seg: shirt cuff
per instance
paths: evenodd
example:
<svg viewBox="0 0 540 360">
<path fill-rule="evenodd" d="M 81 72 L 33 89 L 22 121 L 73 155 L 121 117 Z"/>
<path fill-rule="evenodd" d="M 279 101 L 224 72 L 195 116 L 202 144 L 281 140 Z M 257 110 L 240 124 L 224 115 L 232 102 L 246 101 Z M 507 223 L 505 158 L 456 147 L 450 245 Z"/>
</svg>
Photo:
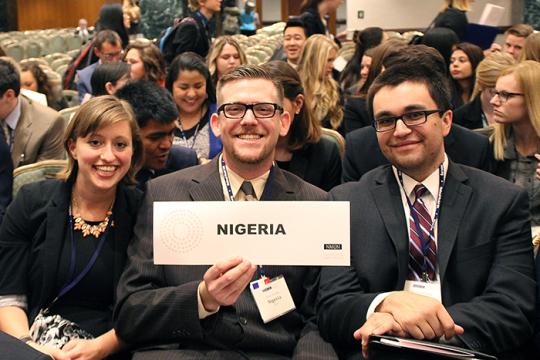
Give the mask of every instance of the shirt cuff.
<svg viewBox="0 0 540 360">
<path fill-rule="evenodd" d="M 200 287 L 202 283 L 198 285 L 197 291 L 197 295 L 198 311 L 198 315 L 200 320 L 205 319 L 205 318 L 218 312 L 220 308 L 218 305 L 218 308 L 214 311 L 210 312 L 206 310 L 202 302 L 201 296 L 200 293 Z"/>
<path fill-rule="evenodd" d="M 371 303 L 366 314 L 366 321 L 368 320 L 370 316 L 374 313 L 377 307 L 386 297 L 392 293 L 393 292 L 387 292 L 377 295 Z"/>
<path fill-rule="evenodd" d="M 1 296 L 0 297 L 0 308 L 2 307 L 6 307 L 13 306 L 18 307 L 26 311 L 27 309 L 27 299 L 26 295 L 3 295 Z"/>
</svg>

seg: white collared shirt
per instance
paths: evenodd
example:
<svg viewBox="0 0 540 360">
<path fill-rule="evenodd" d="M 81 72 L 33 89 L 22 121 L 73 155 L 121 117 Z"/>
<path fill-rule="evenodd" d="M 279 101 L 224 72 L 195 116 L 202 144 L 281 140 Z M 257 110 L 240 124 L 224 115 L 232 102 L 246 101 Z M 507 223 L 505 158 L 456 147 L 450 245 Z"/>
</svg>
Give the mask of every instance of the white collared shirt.
<svg viewBox="0 0 540 360">
<path fill-rule="evenodd" d="M 8 126 L 11 130 L 13 134 L 12 133 L 12 138 L 14 138 L 14 133 L 15 131 L 21 115 L 21 106 L 20 95 L 17 99 L 17 104 L 13 110 L 11 112 L 5 119 L 5 121 Z"/>
<path fill-rule="evenodd" d="M 228 176 L 230 181 L 231 187 L 235 201 L 239 201 L 244 200 L 244 194 L 240 190 L 241 185 L 245 180 L 241 176 L 237 174 L 229 167 L 225 164 Z M 260 200 L 262 195 L 264 191 L 265 186 L 269 176 L 270 170 L 268 170 L 262 175 L 254 179 L 249 180 L 252 184 L 255 191 L 256 197 Z M 219 171 L 224 197 L 225 201 L 230 201 L 229 197 L 226 183 L 225 182 L 221 165 L 219 167 Z M 218 162 L 221 163 L 221 154 Z"/>
</svg>

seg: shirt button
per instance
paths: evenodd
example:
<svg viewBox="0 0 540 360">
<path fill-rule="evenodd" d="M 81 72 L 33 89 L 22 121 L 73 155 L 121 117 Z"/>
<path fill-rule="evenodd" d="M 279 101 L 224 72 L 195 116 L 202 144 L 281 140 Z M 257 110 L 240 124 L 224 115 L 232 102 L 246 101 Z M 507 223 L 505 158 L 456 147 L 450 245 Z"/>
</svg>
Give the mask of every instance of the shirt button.
<svg viewBox="0 0 540 360">
<path fill-rule="evenodd" d="M 248 322 L 246 318 L 242 317 L 240 317 L 239 320 L 240 324 L 245 325 L 247 325 Z"/>
</svg>

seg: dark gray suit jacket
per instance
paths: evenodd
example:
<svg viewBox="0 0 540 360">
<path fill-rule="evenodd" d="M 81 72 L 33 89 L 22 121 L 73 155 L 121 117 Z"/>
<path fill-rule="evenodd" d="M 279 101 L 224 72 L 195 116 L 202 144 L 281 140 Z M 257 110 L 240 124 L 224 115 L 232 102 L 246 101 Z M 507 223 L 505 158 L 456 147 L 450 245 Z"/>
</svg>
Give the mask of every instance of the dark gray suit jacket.
<svg viewBox="0 0 540 360">
<path fill-rule="evenodd" d="M 209 266 L 157 266 L 153 264 L 152 241 L 153 201 L 223 201 L 224 197 L 216 158 L 212 162 L 165 175 L 150 181 L 135 230 L 135 236 L 128 250 L 129 263 L 120 281 L 118 292 L 119 300 L 115 312 L 115 328 L 120 337 L 128 343 L 139 344 L 149 344 L 170 343 L 174 350 L 155 352 L 146 352 L 141 358 L 149 359 L 199 357 L 237 358 L 246 354 L 267 358 L 292 357 L 310 359 L 327 359 L 335 356 L 332 347 L 321 339 L 315 324 L 315 300 L 319 281 L 320 267 L 265 266 L 266 276 L 271 277 L 283 274 L 296 305 L 296 310 L 264 325 L 249 290 L 245 289 L 234 305 L 221 307 L 219 312 L 202 320 L 198 319 L 197 288 Z M 266 189 L 262 197 L 271 200 L 327 200 L 327 193 L 276 167 L 271 188 Z"/>
<path fill-rule="evenodd" d="M 450 162 L 442 199 L 438 229 L 438 261 L 441 283 L 442 302 L 456 323 L 464 327 L 465 333 L 459 337 L 466 346 L 474 350 L 493 354 L 511 351 L 525 344 L 533 332 L 536 283 L 534 273 L 527 195 L 525 191 L 502 179 L 479 170 Z M 390 166 L 383 166 L 367 173 L 357 182 L 346 183 L 329 192 L 333 200 L 349 200 L 351 204 L 351 267 L 323 268 L 321 275 L 319 327 L 324 338 L 331 341 L 346 355 L 359 354 L 361 344 L 353 339 L 352 333 L 364 324 L 368 307 L 378 294 L 403 289 L 407 275 L 408 255 L 408 240 L 407 227 L 399 187 Z"/>
</svg>

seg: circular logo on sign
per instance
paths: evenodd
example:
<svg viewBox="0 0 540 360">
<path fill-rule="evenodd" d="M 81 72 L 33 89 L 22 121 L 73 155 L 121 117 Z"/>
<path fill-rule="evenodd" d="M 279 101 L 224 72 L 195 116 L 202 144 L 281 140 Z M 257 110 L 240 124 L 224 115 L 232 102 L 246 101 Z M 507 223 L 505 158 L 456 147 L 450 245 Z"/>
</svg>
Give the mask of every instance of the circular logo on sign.
<svg viewBox="0 0 540 360">
<path fill-rule="evenodd" d="M 161 229 L 160 233 L 162 242 L 167 248 L 176 253 L 188 253 L 197 247 L 201 242 L 203 233 L 202 224 L 198 216 L 197 216 L 188 210 L 177 210 L 172 212 L 163 219 L 160 225 Z"/>
</svg>

